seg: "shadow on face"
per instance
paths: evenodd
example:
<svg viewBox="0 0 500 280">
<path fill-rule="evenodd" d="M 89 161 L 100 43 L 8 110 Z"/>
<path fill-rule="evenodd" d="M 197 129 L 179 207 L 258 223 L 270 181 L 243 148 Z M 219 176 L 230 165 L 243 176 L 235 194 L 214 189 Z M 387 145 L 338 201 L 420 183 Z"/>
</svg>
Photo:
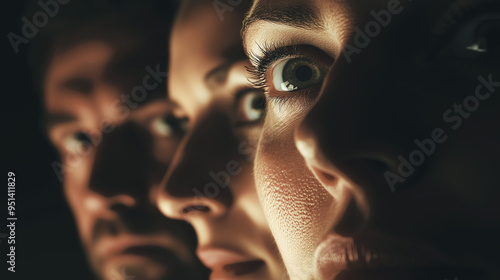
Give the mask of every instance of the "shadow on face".
<svg viewBox="0 0 500 280">
<path fill-rule="evenodd" d="M 246 67 L 250 65 L 243 51 L 239 33 L 244 12 L 248 9 L 248 3 L 234 1 L 222 15 L 212 1 L 186 1 L 177 17 L 171 37 L 169 75 L 169 96 L 174 106 L 173 110 L 175 117 L 187 120 L 189 128 L 162 183 L 157 205 L 167 217 L 186 220 L 194 227 L 198 238 L 197 254 L 201 260 L 211 271 L 211 279 L 287 279 L 286 274 L 259 202 L 255 189 L 252 166 L 255 146 L 261 129 L 264 103 L 262 92 L 254 89 L 247 79 Z"/>
<path fill-rule="evenodd" d="M 159 212 L 155 204 L 155 188 L 162 179 L 185 132 L 182 121 L 173 117 L 172 106 L 166 99 L 166 51 L 167 26 L 159 27 L 153 16 L 147 17 L 150 25 L 137 21 L 143 14 L 139 13 L 131 18 L 110 15 L 104 20 L 99 18 L 87 21 L 75 30 L 73 35 L 62 33 L 53 42 L 51 56 L 45 73 L 43 87 L 48 137 L 60 153 L 61 162 L 53 166 L 63 183 L 64 192 L 75 217 L 79 233 L 90 263 L 97 275 L 103 279 L 181 279 L 206 279 L 206 270 L 194 255 L 196 239 L 191 227 L 183 222 L 168 219 Z"/>
<path fill-rule="evenodd" d="M 497 279 L 499 274 L 497 266 L 499 249 L 494 238 L 499 232 L 498 205 L 493 199 L 498 195 L 499 145 L 499 100 L 496 95 L 500 89 L 499 48 L 500 17 L 498 1 L 427 1 L 376 1 L 370 4 L 342 1 L 256 1 L 243 31 L 245 48 L 254 59 L 255 71 L 260 74 L 266 87 L 267 113 L 257 156 L 256 169 L 257 188 L 273 232 L 292 279 L 456 279 Z"/>
</svg>

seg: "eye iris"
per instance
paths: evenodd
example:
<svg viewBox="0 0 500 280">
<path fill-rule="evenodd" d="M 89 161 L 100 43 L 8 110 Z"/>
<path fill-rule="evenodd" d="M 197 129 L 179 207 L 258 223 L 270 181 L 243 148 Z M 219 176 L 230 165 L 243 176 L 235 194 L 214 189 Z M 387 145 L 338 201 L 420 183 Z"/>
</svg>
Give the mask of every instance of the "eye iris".
<svg viewBox="0 0 500 280">
<path fill-rule="evenodd" d="M 256 120 L 261 118 L 264 113 L 265 109 L 265 97 L 262 93 L 258 92 L 260 93 L 252 93 L 248 95 L 245 99 L 246 99 L 245 104 L 245 109 L 247 117 L 250 121 Z"/>
<path fill-rule="evenodd" d="M 76 140 L 80 142 L 85 145 L 91 145 L 91 139 L 89 135 L 85 133 L 81 132 L 75 136 Z"/>
<path fill-rule="evenodd" d="M 71 135 L 67 138 L 66 139 L 64 144 L 66 149 L 70 152 L 73 153 L 82 153 L 88 151 L 92 146 L 92 139 L 90 135 L 84 132 L 78 132 L 78 133 Z"/>
<path fill-rule="evenodd" d="M 293 58 L 282 62 L 275 67 L 273 82 L 277 91 L 295 91 L 304 89 L 321 83 L 324 75 L 324 70 L 316 63 L 306 58 L 301 57 L 299 58 Z"/>
<path fill-rule="evenodd" d="M 259 95 L 252 99 L 251 105 L 253 109 L 257 111 L 261 111 L 265 109 L 265 98 L 263 95 Z"/>
<path fill-rule="evenodd" d="M 173 132 L 172 126 L 171 126 L 167 117 L 160 117 L 162 118 L 157 118 L 153 123 L 153 128 L 161 135 L 166 136 L 170 136 Z"/>
</svg>

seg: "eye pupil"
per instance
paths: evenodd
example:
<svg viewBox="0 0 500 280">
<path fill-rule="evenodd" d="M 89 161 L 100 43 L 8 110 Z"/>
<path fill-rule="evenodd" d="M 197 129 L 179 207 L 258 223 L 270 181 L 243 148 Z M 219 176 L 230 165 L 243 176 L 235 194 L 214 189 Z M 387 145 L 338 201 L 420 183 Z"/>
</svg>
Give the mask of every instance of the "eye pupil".
<svg viewBox="0 0 500 280">
<path fill-rule="evenodd" d="M 311 79 L 313 74 L 313 72 L 311 68 L 305 65 L 301 65 L 303 66 L 298 67 L 295 73 L 296 78 L 300 81 L 303 82 L 305 82 Z"/>
</svg>

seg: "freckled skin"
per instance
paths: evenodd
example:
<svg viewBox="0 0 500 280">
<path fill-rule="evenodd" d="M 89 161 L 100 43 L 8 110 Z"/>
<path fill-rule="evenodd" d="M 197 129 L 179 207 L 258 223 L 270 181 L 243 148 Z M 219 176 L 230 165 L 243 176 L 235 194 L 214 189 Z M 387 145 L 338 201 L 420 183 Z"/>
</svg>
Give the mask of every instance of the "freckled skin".
<svg viewBox="0 0 500 280">
<path fill-rule="evenodd" d="M 444 35 L 438 32 L 439 21 L 444 12 L 461 9 L 453 6 L 453 1 L 401 1 L 402 12 L 392 15 L 392 21 L 358 53 L 347 56 L 339 50 L 348 45 L 356 46 L 354 27 L 364 28 L 374 18 L 369 12 L 387 9 L 388 1 L 363 2 L 359 1 L 260 1 L 253 4 L 266 3 L 275 9 L 295 4 L 310 4 L 326 29 L 314 31 L 261 21 L 252 24 L 245 34 L 244 44 L 248 52 L 260 54 L 258 45 L 280 43 L 286 45 L 312 45 L 335 60 L 322 85 L 314 105 L 304 109 L 304 101 L 277 106 L 270 102 L 256 161 L 257 189 L 273 232 L 292 279 L 313 279 L 318 273 L 312 267 L 314 251 L 319 242 L 328 232 L 354 238 L 371 231 L 411 240 L 437 251 L 448 258 L 452 267 L 475 270 L 472 275 L 481 279 L 497 279 L 500 274 L 496 266 L 499 250 L 495 237 L 500 231 L 499 224 L 500 210 L 493 198 L 499 196 L 498 177 L 500 150 L 500 111 L 499 86 L 467 118 L 455 111 L 455 121 L 447 120 L 443 115 L 449 109 L 475 95 L 481 77 L 500 82 L 498 47 L 490 37 L 490 54 L 483 57 L 463 58 L 449 51 L 450 38 L 460 30 L 452 30 Z M 447 137 L 444 142 L 435 144 L 436 149 L 407 179 L 391 188 L 384 175 L 386 171 L 397 174 L 401 156 L 407 159 L 417 147 L 415 140 L 430 139 L 435 128 L 442 128 Z M 338 279 L 372 279 L 368 277 L 340 273 Z M 471 274 L 457 272 L 458 278 L 471 279 Z M 498 5 L 485 11 L 499 14 Z M 332 177 L 348 183 L 341 185 L 333 183 Z M 455 129 L 457 115 L 462 117 L 459 128 Z M 480 91 L 486 95 L 486 85 Z M 359 221 L 350 217 L 363 217 Z"/>
<path fill-rule="evenodd" d="M 255 170 L 255 175 L 259 189 L 259 197 L 262 203 L 273 232 L 278 233 L 275 237 L 280 247 L 285 262 L 294 260 L 286 258 L 298 252 L 306 255 L 312 255 L 316 247 L 314 243 L 319 241 L 330 222 L 328 217 L 332 215 L 332 198 L 307 169 L 304 161 L 296 149 L 293 139 L 293 130 L 282 130 L 274 134 L 274 130 L 267 130 L 263 133 L 257 154 Z M 291 276 L 300 279 L 311 274 L 312 263 L 303 263 L 298 267 L 293 268 Z M 297 120 L 287 122 L 284 120 L 275 122 L 272 127 L 293 127 Z M 264 128 L 270 122 L 275 121 L 274 117 L 268 115 Z"/>
<path fill-rule="evenodd" d="M 176 106 L 174 110 L 177 117 L 188 119 L 189 128 L 180 145 L 170 169 L 163 179 L 157 203 L 163 214 L 171 218 L 188 221 L 195 229 L 198 239 L 197 253 L 201 257 L 217 250 L 236 253 L 250 260 L 259 260 L 265 264 L 260 269 L 249 274 L 234 275 L 215 265 L 207 264 L 212 258 L 206 257 L 205 264 L 212 269 L 212 276 L 219 274 L 232 279 L 286 279 L 287 275 L 258 198 L 253 177 L 253 159 L 257 141 L 261 131 L 262 123 L 258 120 L 248 121 L 241 117 L 247 115 L 246 111 L 251 105 L 245 106 L 242 98 L 236 95 L 244 90 L 256 91 L 248 81 L 246 67 L 251 65 L 244 53 L 239 32 L 244 12 L 248 9 L 249 1 L 236 6 L 233 11 L 225 11 L 222 21 L 213 6 L 213 0 L 205 1 L 186 1 L 175 23 L 170 41 L 169 90 L 169 97 Z M 206 185 L 215 182 L 210 173 L 226 172 L 228 162 L 236 162 L 239 173 L 228 177 L 228 186 L 208 189 Z"/>
</svg>

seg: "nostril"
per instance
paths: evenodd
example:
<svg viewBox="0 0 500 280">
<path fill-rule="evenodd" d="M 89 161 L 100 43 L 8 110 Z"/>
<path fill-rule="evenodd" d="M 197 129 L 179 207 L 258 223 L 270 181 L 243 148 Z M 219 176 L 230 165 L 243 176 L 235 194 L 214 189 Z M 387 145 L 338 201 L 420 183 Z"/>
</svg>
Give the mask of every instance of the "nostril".
<svg viewBox="0 0 500 280">
<path fill-rule="evenodd" d="M 320 172 L 320 176 L 324 178 L 327 181 L 335 181 L 336 179 L 336 177 L 330 174 L 324 172 Z"/>
<path fill-rule="evenodd" d="M 202 205 L 194 205 L 190 206 L 183 208 L 182 213 L 185 214 L 189 213 L 190 212 L 195 211 L 199 212 L 206 213 L 210 211 L 210 208 L 206 206 Z"/>
</svg>

